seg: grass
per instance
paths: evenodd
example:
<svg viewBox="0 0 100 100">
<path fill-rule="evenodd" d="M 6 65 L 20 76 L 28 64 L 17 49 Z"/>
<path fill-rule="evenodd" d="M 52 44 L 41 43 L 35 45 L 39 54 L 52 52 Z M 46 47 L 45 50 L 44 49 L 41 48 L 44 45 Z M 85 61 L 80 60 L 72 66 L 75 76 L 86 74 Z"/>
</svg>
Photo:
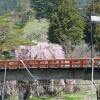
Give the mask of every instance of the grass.
<svg viewBox="0 0 100 100">
<path fill-rule="evenodd" d="M 83 95 L 81 94 L 67 94 L 67 95 L 63 97 L 64 96 L 58 97 L 53 97 L 49 98 L 45 99 L 47 98 L 41 98 L 43 99 L 35 97 L 33 98 L 28 99 L 31 100 L 82 100 L 84 96 L 84 93 Z"/>
<path fill-rule="evenodd" d="M 82 100 L 82 98 L 78 97 L 76 98 L 72 97 L 68 97 L 64 100 Z"/>
<path fill-rule="evenodd" d="M 65 98 L 62 100 L 83 100 L 84 96 L 85 95 L 87 94 L 83 92 L 84 93 L 76 93 L 70 94 L 66 94 Z"/>
<path fill-rule="evenodd" d="M 28 99 L 30 100 L 85 100 L 85 96 L 87 99 L 88 96 L 91 97 L 90 92 L 79 92 L 77 93 L 69 94 L 65 94 L 60 97 L 60 96 L 53 97 L 45 99 L 38 98 L 36 97 Z M 95 98 L 95 93 L 94 96 Z"/>
<path fill-rule="evenodd" d="M 35 98 L 28 99 L 31 100 L 82 100 L 82 98 L 78 97 L 77 98 L 71 97 L 67 97 L 63 99 L 57 99 L 53 98 L 49 99 L 45 99 Z"/>
</svg>

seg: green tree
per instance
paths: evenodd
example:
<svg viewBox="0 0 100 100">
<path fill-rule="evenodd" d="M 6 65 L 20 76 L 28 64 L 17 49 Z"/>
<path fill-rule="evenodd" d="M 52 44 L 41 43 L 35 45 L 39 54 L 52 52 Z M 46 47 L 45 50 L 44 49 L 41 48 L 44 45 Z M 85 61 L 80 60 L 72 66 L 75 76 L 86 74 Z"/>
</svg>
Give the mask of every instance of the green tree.
<svg viewBox="0 0 100 100">
<path fill-rule="evenodd" d="M 23 29 L 19 28 L 21 27 L 17 25 L 13 22 L 13 19 L 11 15 L 9 13 L 7 16 L 7 14 L 3 16 L 0 16 L 0 49 L 9 49 L 14 48 L 14 47 L 22 44 L 26 44 L 31 43 L 28 39 L 23 39 L 23 33 L 24 35 Z"/>
<path fill-rule="evenodd" d="M 56 7 L 57 9 L 57 2 L 58 4 L 59 0 L 31 0 L 32 8 L 36 10 L 37 12 L 36 16 L 38 17 L 36 18 L 43 18 L 41 17 L 46 18 L 50 18 L 50 17 L 53 12 Z"/>
<path fill-rule="evenodd" d="M 70 53 L 72 45 L 72 44 L 76 44 L 80 42 L 80 40 L 81 42 L 84 36 L 83 32 L 84 28 L 84 22 L 83 22 L 81 17 L 80 16 L 80 15 L 77 10 L 75 6 L 75 4 L 73 0 L 60 0 L 57 8 L 54 13 L 53 13 L 51 18 L 50 21 L 50 26 L 48 34 L 49 37 L 48 37 L 51 42 L 56 43 L 60 43 L 58 44 L 62 45 L 63 48 L 65 52 L 65 56 L 66 55 L 69 53 Z"/>
<path fill-rule="evenodd" d="M 35 12 L 34 9 L 31 8 L 30 0 L 18 0 L 15 2 L 16 6 L 17 7 L 12 7 L 12 11 L 10 11 L 13 15 L 13 16 L 17 17 L 15 19 L 17 25 L 21 27 L 22 29 L 24 27 L 27 22 L 28 22 L 30 18 L 35 16 Z M 13 6 L 13 5 L 14 4 L 10 5 Z M 10 1 L 12 0 L 8 0 Z"/>
</svg>

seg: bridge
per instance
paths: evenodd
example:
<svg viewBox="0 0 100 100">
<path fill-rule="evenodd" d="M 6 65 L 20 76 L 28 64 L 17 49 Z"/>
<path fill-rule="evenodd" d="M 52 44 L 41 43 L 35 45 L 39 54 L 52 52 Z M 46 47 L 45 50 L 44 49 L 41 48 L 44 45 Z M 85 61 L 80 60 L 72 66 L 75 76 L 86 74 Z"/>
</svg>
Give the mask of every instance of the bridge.
<svg viewBox="0 0 100 100">
<path fill-rule="evenodd" d="M 57 59 L 41 60 L 42 59 L 38 60 L 22 60 L 24 61 L 20 60 L 0 60 L 0 80 L 1 82 L 4 78 L 4 73 L 6 70 L 6 80 L 25 80 L 42 79 L 79 79 L 90 80 L 91 78 L 91 73 L 92 67 L 91 69 L 91 64 L 93 64 L 94 70 L 94 79 L 100 79 L 100 58 L 71 58 L 69 59 Z"/>
</svg>

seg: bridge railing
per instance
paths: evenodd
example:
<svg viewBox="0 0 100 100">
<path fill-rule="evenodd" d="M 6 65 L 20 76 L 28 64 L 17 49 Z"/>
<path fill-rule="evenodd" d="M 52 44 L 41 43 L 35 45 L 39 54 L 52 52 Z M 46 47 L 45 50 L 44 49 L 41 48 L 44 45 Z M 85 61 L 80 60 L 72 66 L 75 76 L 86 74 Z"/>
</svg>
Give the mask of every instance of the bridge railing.
<svg viewBox="0 0 100 100">
<path fill-rule="evenodd" d="M 26 67 L 31 68 L 82 68 L 91 67 L 91 59 L 90 58 L 84 59 L 79 58 L 73 59 L 75 58 L 71 59 L 73 58 L 69 59 L 57 59 L 43 60 L 24 60 L 23 62 L 25 63 Z M 0 60 L 0 69 L 4 69 L 5 65 L 7 68 L 8 69 L 19 69 L 24 68 L 23 63 L 22 65 L 21 61 L 17 60 L 5 60 L 7 61 Z M 98 66 L 100 66 L 100 58 L 93 58 L 93 62 L 95 63 L 93 63 L 95 67 Z"/>
</svg>

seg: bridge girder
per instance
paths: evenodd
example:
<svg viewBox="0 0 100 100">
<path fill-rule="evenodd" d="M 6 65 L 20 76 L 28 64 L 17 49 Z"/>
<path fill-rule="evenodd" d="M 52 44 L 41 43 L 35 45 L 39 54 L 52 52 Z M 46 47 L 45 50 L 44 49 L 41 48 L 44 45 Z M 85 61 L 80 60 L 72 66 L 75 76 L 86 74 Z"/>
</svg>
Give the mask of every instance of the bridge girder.
<svg viewBox="0 0 100 100">
<path fill-rule="evenodd" d="M 10 70 L 12 69 L 7 69 L 7 75 L 6 80 L 33 80 L 40 79 L 38 80 L 49 79 L 73 79 L 77 80 L 75 79 L 91 80 L 91 68 L 72 68 L 74 69 L 70 68 L 47 68 L 49 69 L 45 68 L 40 68 L 42 69 L 35 68 L 37 69 L 30 69 L 30 71 L 33 75 L 33 77 L 31 77 L 27 71 L 25 70 L 27 69 L 19 69 L 13 70 L 15 69 Z M 95 68 L 94 71 L 94 80 L 100 80 L 100 68 Z M 0 70 L 0 81 L 3 81 L 4 77 L 4 69 Z"/>
</svg>

